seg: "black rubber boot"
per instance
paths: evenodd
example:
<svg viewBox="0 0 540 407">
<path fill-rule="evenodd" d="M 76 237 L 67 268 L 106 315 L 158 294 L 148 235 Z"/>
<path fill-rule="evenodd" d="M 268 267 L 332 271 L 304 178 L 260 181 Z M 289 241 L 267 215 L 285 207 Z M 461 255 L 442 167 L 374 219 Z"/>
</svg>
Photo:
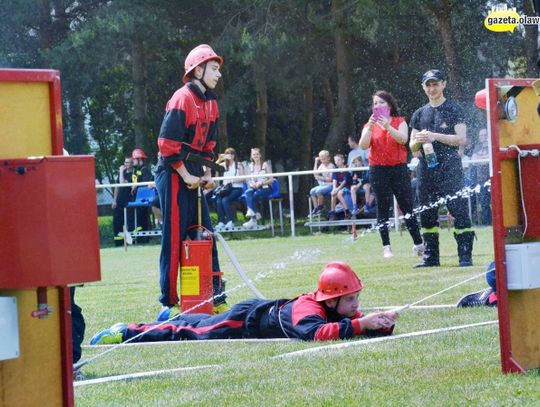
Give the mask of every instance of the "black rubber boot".
<svg viewBox="0 0 540 407">
<path fill-rule="evenodd" d="M 440 266 L 439 253 L 439 233 L 425 233 L 422 235 L 424 240 L 425 250 L 422 262 L 414 266 L 414 268 L 429 267 L 436 267 Z"/>
<path fill-rule="evenodd" d="M 473 265 L 472 258 L 473 243 L 475 236 L 475 232 L 471 231 L 466 231 L 468 232 L 458 233 L 454 232 L 454 236 L 457 243 L 459 262 L 459 267 L 469 267 Z"/>
</svg>

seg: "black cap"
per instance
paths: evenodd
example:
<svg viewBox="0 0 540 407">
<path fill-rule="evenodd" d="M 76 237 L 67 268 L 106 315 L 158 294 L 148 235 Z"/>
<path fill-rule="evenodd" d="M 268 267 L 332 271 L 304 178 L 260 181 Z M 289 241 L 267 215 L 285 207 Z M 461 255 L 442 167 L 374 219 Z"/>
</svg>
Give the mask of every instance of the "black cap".
<svg viewBox="0 0 540 407">
<path fill-rule="evenodd" d="M 441 81 L 445 80 L 445 78 L 444 74 L 440 71 L 436 69 L 432 69 L 424 73 L 422 77 L 422 84 L 424 84 L 428 81 L 430 80 Z"/>
</svg>

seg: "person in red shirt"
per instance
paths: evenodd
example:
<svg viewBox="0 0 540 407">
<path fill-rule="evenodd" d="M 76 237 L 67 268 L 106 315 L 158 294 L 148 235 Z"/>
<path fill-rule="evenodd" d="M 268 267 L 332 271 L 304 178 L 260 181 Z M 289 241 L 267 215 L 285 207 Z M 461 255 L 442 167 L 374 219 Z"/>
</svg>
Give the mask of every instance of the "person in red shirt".
<svg viewBox="0 0 540 407">
<path fill-rule="evenodd" d="M 165 324 L 131 324 L 119 323 L 94 335 L 90 341 L 91 345 L 113 344 L 128 341 L 137 342 L 255 338 L 288 338 L 309 341 L 322 341 L 353 338 L 359 336 L 386 336 L 392 334 L 398 314 L 394 311 L 379 311 L 364 315 L 359 309 L 359 293 L 365 287 L 349 265 L 342 261 L 332 261 L 324 267 L 319 277 L 317 289 L 310 293 L 301 295 L 291 300 L 285 299 L 269 300 L 256 298 L 247 300 L 234 305 L 229 311 L 218 315 L 196 314 L 181 314 Z"/>
<path fill-rule="evenodd" d="M 371 186 L 377 198 L 377 216 L 378 226 L 383 245 L 383 258 L 393 258 L 389 235 L 389 214 L 393 204 L 394 194 L 398 204 L 405 216 L 406 226 L 414 242 L 413 251 L 417 256 L 422 256 L 424 252 L 424 247 L 417 220 L 413 213 L 413 193 L 410 183 L 410 177 L 407 165 L 407 151 L 405 145 L 408 140 L 408 127 L 404 118 L 399 116 L 396 101 L 389 92 L 378 90 L 372 97 L 372 101 L 374 113 L 363 127 L 359 143 L 362 149 L 370 149 L 368 159 L 370 167 L 370 180 Z"/>
</svg>

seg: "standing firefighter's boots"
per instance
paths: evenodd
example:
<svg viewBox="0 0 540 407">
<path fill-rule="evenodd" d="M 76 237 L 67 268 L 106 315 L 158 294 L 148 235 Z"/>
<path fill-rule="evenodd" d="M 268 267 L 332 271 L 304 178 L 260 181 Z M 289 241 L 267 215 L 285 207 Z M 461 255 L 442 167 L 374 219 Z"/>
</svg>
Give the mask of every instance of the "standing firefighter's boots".
<svg viewBox="0 0 540 407">
<path fill-rule="evenodd" d="M 475 232 L 471 231 L 467 231 L 460 233 L 454 232 L 454 236 L 457 243 L 458 254 L 459 258 L 459 267 L 469 267 L 473 265 L 472 258 L 473 243 L 475 236 Z"/>
<path fill-rule="evenodd" d="M 439 255 L 439 233 L 424 233 L 423 236 L 424 241 L 425 249 L 422 262 L 414 266 L 414 268 L 429 267 L 435 267 L 440 266 Z"/>
</svg>

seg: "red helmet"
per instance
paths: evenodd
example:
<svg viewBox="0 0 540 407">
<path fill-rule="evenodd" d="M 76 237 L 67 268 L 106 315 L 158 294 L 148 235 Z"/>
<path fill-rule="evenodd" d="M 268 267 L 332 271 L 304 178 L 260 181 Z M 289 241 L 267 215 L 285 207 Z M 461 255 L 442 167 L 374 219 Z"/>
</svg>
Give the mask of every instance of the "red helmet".
<svg viewBox="0 0 540 407">
<path fill-rule="evenodd" d="M 209 45 L 205 44 L 201 44 L 190 51 L 186 58 L 184 66 L 185 70 L 185 73 L 183 77 L 183 82 L 185 83 L 189 82 L 189 74 L 198 66 L 206 62 L 212 60 L 216 60 L 221 66 L 223 63 L 223 58 L 217 55 L 213 49 Z"/>
<path fill-rule="evenodd" d="M 487 92 L 486 89 L 483 89 L 478 91 L 475 95 L 474 102 L 477 107 L 481 109 L 486 110 L 487 101 L 486 100 L 487 96 Z"/>
<path fill-rule="evenodd" d="M 147 157 L 145 153 L 142 149 L 138 148 L 137 148 L 132 151 L 132 158 L 135 159 L 143 158 L 146 159 Z"/>
<path fill-rule="evenodd" d="M 326 265 L 319 277 L 318 287 L 315 296 L 315 301 L 322 301 L 357 292 L 363 289 L 364 287 L 361 281 L 352 269 L 347 263 L 340 261 L 333 261 Z"/>
</svg>

